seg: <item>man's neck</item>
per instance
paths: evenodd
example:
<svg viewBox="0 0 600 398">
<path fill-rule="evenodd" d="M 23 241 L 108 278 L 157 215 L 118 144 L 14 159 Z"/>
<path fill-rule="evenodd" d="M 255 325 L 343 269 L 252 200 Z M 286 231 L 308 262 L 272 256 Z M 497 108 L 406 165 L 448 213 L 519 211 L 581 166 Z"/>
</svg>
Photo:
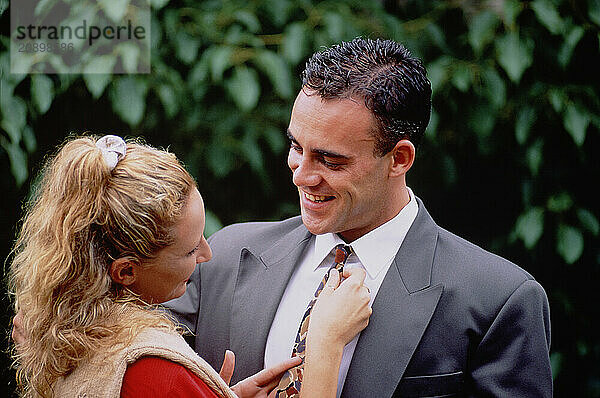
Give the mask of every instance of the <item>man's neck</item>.
<svg viewBox="0 0 600 398">
<path fill-rule="evenodd" d="M 399 214 L 406 205 L 410 202 L 411 198 L 408 187 L 405 185 L 400 189 L 396 190 L 397 194 L 392 196 L 389 207 L 387 206 L 388 211 L 387 216 L 383 218 L 371 228 L 367 230 L 363 230 L 359 232 L 354 230 L 342 232 L 337 234 L 345 243 L 349 244 L 383 225 L 391 220 Z"/>
</svg>

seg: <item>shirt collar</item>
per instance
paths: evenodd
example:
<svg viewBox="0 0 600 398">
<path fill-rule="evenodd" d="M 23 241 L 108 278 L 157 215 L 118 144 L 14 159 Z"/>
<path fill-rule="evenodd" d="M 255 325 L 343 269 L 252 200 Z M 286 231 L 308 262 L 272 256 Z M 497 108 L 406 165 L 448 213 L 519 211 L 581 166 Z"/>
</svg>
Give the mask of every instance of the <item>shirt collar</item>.
<svg viewBox="0 0 600 398">
<path fill-rule="evenodd" d="M 418 212 L 418 205 L 411 189 L 407 188 L 409 193 L 410 199 L 408 204 L 402 208 L 395 217 L 351 243 L 352 249 L 364 267 L 370 278 L 374 278 L 384 269 L 389 265 L 399 249 L 408 231 Z M 332 233 L 326 233 L 328 234 L 316 235 L 313 257 L 314 270 L 318 267 L 329 254 L 336 245 L 345 243 L 338 234 Z"/>
</svg>

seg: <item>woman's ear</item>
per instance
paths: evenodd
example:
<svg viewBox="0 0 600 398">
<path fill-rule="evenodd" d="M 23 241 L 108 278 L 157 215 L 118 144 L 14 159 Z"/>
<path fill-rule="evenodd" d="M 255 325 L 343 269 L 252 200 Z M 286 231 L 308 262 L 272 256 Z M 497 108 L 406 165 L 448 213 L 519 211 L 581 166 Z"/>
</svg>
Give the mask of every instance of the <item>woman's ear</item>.
<svg viewBox="0 0 600 398">
<path fill-rule="evenodd" d="M 128 286 L 132 284 L 136 281 L 137 272 L 136 263 L 132 258 L 128 257 L 123 257 L 113 261 L 109 269 L 109 274 L 113 281 L 124 286 Z"/>
<path fill-rule="evenodd" d="M 408 140 L 404 139 L 397 142 L 397 143 L 391 152 L 392 156 L 392 162 L 390 170 L 390 177 L 394 177 L 398 176 L 405 175 L 412 166 L 415 159 L 416 154 L 416 150 L 413 144 Z"/>
</svg>

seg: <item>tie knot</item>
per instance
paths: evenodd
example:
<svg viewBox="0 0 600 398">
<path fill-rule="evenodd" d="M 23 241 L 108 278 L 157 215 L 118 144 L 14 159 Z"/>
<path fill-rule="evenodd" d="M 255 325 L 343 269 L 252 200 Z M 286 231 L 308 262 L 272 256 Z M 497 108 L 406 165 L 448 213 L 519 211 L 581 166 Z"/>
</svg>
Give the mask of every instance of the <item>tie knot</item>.
<svg viewBox="0 0 600 398">
<path fill-rule="evenodd" d="M 335 256 L 335 260 L 334 260 L 336 264 L 344 264 L 347 258 L 352 251 L 351 247 L 346 245 L 338 245 L 336 248 Z"/>
</svg>

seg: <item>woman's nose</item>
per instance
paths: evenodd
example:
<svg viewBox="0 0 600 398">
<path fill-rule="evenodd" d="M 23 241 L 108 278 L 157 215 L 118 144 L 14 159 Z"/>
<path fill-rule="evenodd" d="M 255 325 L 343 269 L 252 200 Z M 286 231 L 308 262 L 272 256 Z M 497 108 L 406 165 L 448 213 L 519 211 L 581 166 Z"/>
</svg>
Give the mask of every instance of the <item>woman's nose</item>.
<svg viewBox="0 0 600 398">
<path fill-rule="evenodd" d="M 212 257 L 212 251 L 208 243 L 204 237 L 199 248 L 197 257 L 196 258 L 196 263 L 201 263 L 209 261 Z"/>
</svg>

